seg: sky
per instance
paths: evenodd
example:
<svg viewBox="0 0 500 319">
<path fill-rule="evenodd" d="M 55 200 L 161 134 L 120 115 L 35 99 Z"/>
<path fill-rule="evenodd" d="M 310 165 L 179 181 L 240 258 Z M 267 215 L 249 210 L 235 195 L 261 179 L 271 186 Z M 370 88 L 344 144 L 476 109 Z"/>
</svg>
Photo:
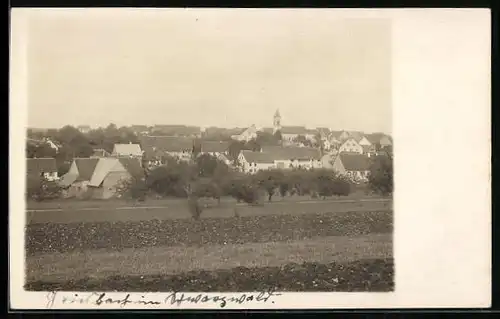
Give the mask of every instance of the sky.
<svg viewBox="0 0 500 319">
<path fill-rule="evenodd" d="M 145 124 L 180 124 L 202 126 L 247 127 L 253 124 L 263 127 L 272 127 L 274 111 L 279 108 L 284 126 L 298 125 L 351 130 L 391 132 L 391 37 L 390 20 L 379 18 L 347 19 L 334 10 L 182 9 L 159 10 L 119 9 L 47 10 L 31 12 L 28 31 L 28 123 L 30 127 L 44 128 L 77 125 L 105 126 L 111 122 L 118 125 Z"/>
</svg>

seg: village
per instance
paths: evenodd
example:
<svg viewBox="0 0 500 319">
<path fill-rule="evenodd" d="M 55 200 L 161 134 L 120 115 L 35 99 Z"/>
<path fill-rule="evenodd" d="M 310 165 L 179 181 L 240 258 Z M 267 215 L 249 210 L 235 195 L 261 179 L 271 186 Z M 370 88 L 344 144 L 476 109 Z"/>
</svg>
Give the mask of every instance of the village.
<svg viewBox="0 0 500 319">
<path fill-rule="evenodd" d="M 280 110 L 276 110 L 273 116 L 273 127 L 260 128 L 252 125 L 245 129 L 224 129 L 161 125 L 150 127 L 137 125 L 129 127 L 135 138 L 129 138 L 128 143 L 115 143 L 110 151 L 103 148 L 92 148 L 92 154 L 86 157 L 75 157 L 68 161 L 69 169 L 65 172 L 58 169 L 56 159 L 61 143 L 46 136 L 39 139 L 28 137 L 28 148 L 44 146 L 52 149 L 54 157 L 39 157 L 32 155 L 27 162 L 28 180 L 42 177 L 47 180 L 56 182 L 63 190 L 63 197 L 78 197 L 93 188 L 93 198 L 105 199 L 114 197 L 117 189 L 124 179 L 143 176 L 155 168 L 166 165 L 168 157 L 187 162 L 192 161 L 194 152 L 198 156 L 205 154 L 210 155 L 234 170 L 247 174 L 255 174 L 260 171 L 276 169 L 280 170 L 297 169 L 328 169 L 345 176 L 355 183 L 362 183 L 367 181 L 370 170 L 370 158 L 379 155 L 392 156 L 392 137 L 383 133 L 367 133 L 356 131 L 337 131 L 326 128 L 311 129 L 299 126 L 282 126 Z M 81 126 L 77 128 L 83 136 L 91 132 L 89 126 Z"/>
</svg>

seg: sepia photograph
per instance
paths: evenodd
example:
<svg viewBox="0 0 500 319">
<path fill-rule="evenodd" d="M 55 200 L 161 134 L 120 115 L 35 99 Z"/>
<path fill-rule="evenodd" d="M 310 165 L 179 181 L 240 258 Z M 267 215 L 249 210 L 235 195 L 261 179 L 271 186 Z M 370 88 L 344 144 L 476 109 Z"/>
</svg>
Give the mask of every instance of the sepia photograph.
<svg viewBox="0 0 500 319">
<path fill-rule="evenodd" d="M 177 10 L 148 17 L 117 15 L 113 22 L 91 12 L 65 13 L 39 12 L 29 22 L 30 42 L 28 56 L 29 98 L 26 149 L 27 167 L 26 290 L 167 291 L 390 291 L 394 289 L 392 246 L 393 211 L 392 206 L 393 179 L 391 123 L 391 23 L 386 19 L 333 19 L 327 14 L 312 20 L 305 12 L 249 11 L 244 10 L 202 11 Z"/>
<path fill-rule="evenodd" d="M 489 174 L 488 137 L 486 98 L 477 103 L 471 99 L 488 94 L 487 37 L 471 37 L 484 28 L 479 14 L 451 13 L 446 26 L 437 14 L 391 13 L 381 10 L 127 8 L 63 9 L 19 9 L 17 24 L 12 26 L 11 95 L 18 122 L 11 122 L 11 144 L 11 184 L 17 193 L 11 194 L 10 229 L 11 272 L 19 302 L 36 304 L 39 309 L 119 308 L 128 307 L 248 308 L 315 307 L 337 304 L 352 307 L 425 306 L 441 295 L 441 305 L 471 302 L 484 304 L 489 275 L 487 254 Z M 446 36 L 446 29 L 459 24 L 476 43 Z M 474 140 L 475 150 L 450 162 L 449 157 L 459 146 Z M 446 85 L 467 97 L 451 99 L 443 92 Z M 476 299 L 463 300 L 466 285 L 478 293 Z M 451 62 L 422 67 L 433 57 Z M 480 56 L 475 64 L 457 53 L 467 42 L 462 56 Z M 457 246 L 456 235 L 467 236 L 469 241 Z M 468 121 L 461 129 L 447 122 Z M 341 293 L 337 301 L 325 293 Z M 477 167 L 461 174 L 460 167 Z M 441 80 L 446 72 L 453 80 Z M 459 284 L 463 275 L 470 281 Z"/>
</svg>

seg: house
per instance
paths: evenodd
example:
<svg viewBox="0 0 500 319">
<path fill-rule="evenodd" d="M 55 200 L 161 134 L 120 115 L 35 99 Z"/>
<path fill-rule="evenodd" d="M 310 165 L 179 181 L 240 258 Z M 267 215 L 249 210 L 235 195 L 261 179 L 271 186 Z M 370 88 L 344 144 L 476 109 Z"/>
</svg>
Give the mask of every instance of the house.
<svg viewBox="0 0 500 319">
<path fill-rule="evenodd" d="M 356 153 L 363 154 L 364 152 L 364 150 L 362 146 L 353 138 L 348 138 L 348 139 L 343 142 L 343 143 L 339 148 L 339 153 L 345 152 L 350 153 Z"/>
<path fill-rule="evenodd" d="M 75 159 L 70 170 L 64 177 L 60 184 L 65 189 L 64 194 L 67 197 L 78 197 L 102 199 L 108 199 L 114 197 L 119 194 L 118 190 L 122 187 L 124 181 L 128 180 L 133 177 L 140 178 L 144 178 L 144 172 L 140 165 L 140 161 L 135 158 L 95 158 L 91 159 Z"/>
<path fill-rule="evenodd" d="M 91 131 L 91 127 L 88 125 L 81 125 L 76 128 L 81 132 L 81 133 L 86 134 L 90 132 Z"/>
<path fill-rule="evenodd" d="M 306 169 L 317 168 L 321 168 L 321 154 L 319 150 L 315 148 L 307 147 L 301 147 L 291 146 L 287 147 L 275 146 L 263 146 L 261 152 L 264 153 L 271 154 L 270 156 L 274 159 L 276 167 L 281 169 L 300 168 Z"/>
<path fill-rule="evenodd" d="M 115 144 L 113 150 L 111 154 L 111 156 L 120 157 L 142 157 L 142 153 L 143 153 L 139 144 L 134 144 L 130 143 L 128 144 Z"/>
<path fill-rule="evenodd" d="M 144 172 L 138 159 L 132 158 L 101 158 L 97 164 L 88 186 L 92 191 L 92 198 L 107 199 L 114 197 L 119 194 L 118 190 L 122 187 L 122 183 L 132 178 L 136 178 L 140 179 L 144 178 Z"/>
<path fill-rule="evenodd" d="M 238 157 L 238 161 L 243 172 L 253 174 L 261 170 L 266 170 L 276 168 L 275 161 L 272 154 L 259 152 L 255 152 L 248 150 L 242 150 Z"/>
<path fill-rule="evenodd" d="M 256 171 L 274 168 L 279 169 L 287 169 L 300 168 L 302 169 L 321 168 L 321 155 L 318 149 L 313 148 L 299 147 L 264 146 L 260 152 L 255 152 L 247 150 L 241 151 L 238 160 L 243 172 L 248 173 L 256 173 Z"/>
<path fill-rule="evenodd" d="M 88 184 L 89 184 L 98 162 L 99 162 L 99 158 L 75 158 L 72 163 L 67 173 L 61 177 L 59 184 L 63 189 L 63 196 L 71 198 L 74 197 L 82 198 L 86 196 L 88 189 Z"/>
<path fill-rule="evenodd" d="M 333 163 L 333 169 L 340 174 L 344 175 L 348 177 L 355 182 L 367 182 L 370 172 L 371 161 L 368 156 L 362 154 L 346 153 L 340 153 L 335 159 Z"/>
<path fill-rule="evenodd" d="M 179 160 L 183 160 L 190 161 L 194 144 L 194 140 L 191 138 L 183 137 L 161 136 L 141 136 L 140 139 L 140 145 L 142 149 L 147 153 L 147 158 L 154 154 L 154 158 L 158 158 L 162 156 L 170 156 L 178 159 Z"/>
<path fill-rule="evenodd" d="M 282 139 L 286 141 L 292 141 L 300 135 L 304 136 L 307 140 L 313 141 L 315 138 L 316 132 L 315 130 L 307 129 L 306 127 L 300 126 L 283 126 L 280 131 L 281 133 Z"/>
<path fill-rule="evenodd" d="M 223 141 L 201 141 L 201 154 L 208 154 L 217 157 L 222 154 L 227 154 L 229 150 L 229 142 Z"/>
<path fill-rule="evenodd" d="M 255 125 L 251 125 L 250 127 L 242 131 L 241 133 L 237 134 L 231 136 L 231 138 L 235 140 L 248 142 L 249 141 L 256 138 L 257 137 L 257 133 L 258 131 Z"/>
<path fill-rule="evenodd" d="M 27 174 L 28 178 L 33 178 L 42 177 L 48 181 L 54 181 L 58 180 L 58 175 L 56 162 L 54 158 L 28 158 L 27 161 Z"/>
</svg>

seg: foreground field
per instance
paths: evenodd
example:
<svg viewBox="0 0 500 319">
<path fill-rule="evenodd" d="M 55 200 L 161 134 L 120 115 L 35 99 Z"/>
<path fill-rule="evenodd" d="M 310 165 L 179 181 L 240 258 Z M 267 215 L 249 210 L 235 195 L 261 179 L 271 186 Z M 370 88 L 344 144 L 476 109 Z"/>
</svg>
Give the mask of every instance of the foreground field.
<svg viewBox="0 0 500 319">
<path fill-rule="evenodd" d="M 108 204 L 101 207 L 95 207 L 96 203 L 91 201 L 86 207 L 80 202 L 73 203 L 74 207 L 61 205 L 60 209 L 53 203 L 43 203 L 45 207 L 34 210 L 28 210 L 26 214 L 26 224 L 45 223 L 105 222 L 124 221 L 171 220 L 176 219 L 191 219 L 186 200 L 172 200 L 159 203 L 148 203 L 125 206 L 122 201 L 122 206 Z M 218 218 L 233 218 L 237 212 L 240 217 L 270 215 L 290 215 L 316 213 L 335 213 L 392 210 L 392 199 L 377 199 L 368 199 L 348 200 L 344 199 L 332 200 L 282 201 L 276 201 L 258 206 L 250 206 L 246 204 L 240 204 L 223 202 L 219 205 L 213 201 L 205 201 L 209 207 L 204 210 L 201 217 L 205 219 Z"/>
<path fill-rule="evenodd" d="M 113 251 L 130 248 L 185 245 L 183 246 L 218 244 L 241 244 L 251 242 L 273 242 L 309 239 L 315 237 L 338 236 L 356 236 L 369 234 L 392 233 L 392 212 L 383 211 L 381 212 L 356 212 L 329 214 L 278 215 L 265 215 L 249 217 L 209 219 L 203 219 L 197 222 L 188 219 L 166 220 L 153 220 L 136 222 L 122 221 L 118 222 L 76 223 L 65 224 L 59 223 L 48 223 L 28 225 L 26 229 L 26 246 L 28 255 L 40 252 L 68 252 L 76 250 L 97 249 L 106 249 Z"/>
<path fill-rule="evenodd" d="M 267 214 L 220 218 L 204 218 L 198 221 L 183 218 L 169 219 L 128 220 L 124 217 L 135 215 L 138 211 L 125 211 L 123 221 L 55 223 L 51 222 L 28 224 L 26 228 L 26 290 L 85 290 L 156 291 L 160 290 L 195 291 L 245 291 L 269 288 L 290 291 L 389 291 L 393 289 L 392 237 L 393 225 L 393 211 L 386 211 L 291 214 Z"/>
<path fill-rule="evenodd" d="M 332 263 L 326 264 L 316 263 L 288 264 L 281 267 L 248 268 L 242 267 L 212 271 L 193 271 L 179 275 L 129 276 L 115 276 L 104 279 L 89 279 L 69 280 L 62 282 L 40 281 L 31 281 L 24 287 L 28 290 L 39 291 L 94 291 L 165 292 L 173 291 L 192 292 L 212 292 L 216 291 L 233 292 L 266 291 L 270 290 L 303 292 L 314 291 L 332 292 L 336 291 L 347 292 L 386 292 L 394 290 L 394 267 L 393 258 L 388 259 L 361 260 L 343 263 Z"/>
</svg>

